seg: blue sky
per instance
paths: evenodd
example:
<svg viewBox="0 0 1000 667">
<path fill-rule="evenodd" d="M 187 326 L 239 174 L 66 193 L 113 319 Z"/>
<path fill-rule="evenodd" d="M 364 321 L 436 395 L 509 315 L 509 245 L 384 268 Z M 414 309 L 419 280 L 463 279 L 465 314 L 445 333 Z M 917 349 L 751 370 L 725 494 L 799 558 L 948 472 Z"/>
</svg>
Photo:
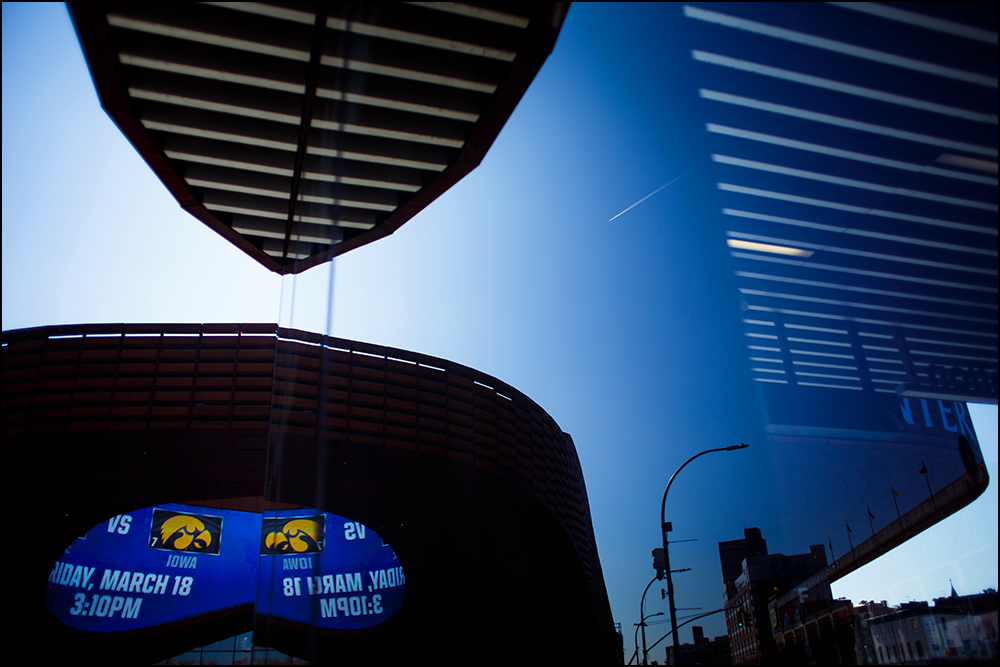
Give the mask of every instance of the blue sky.
<svg viewBox="0 0 1000 667">
<path fill-rule="evenodd" d="M 710 157 L 698 144 L 702 126 L 694 114 L 697 85 L 677 63 L 689 57 L 681 45 L 677 6 L 573 5 L 555 49 L 480 167 L 394 234 L 295 278 L 272 274 L 181 210 L 101 109 L 64 6 L 3 4 L 3 329 L 81 322 L 269 322 L 441 356 L 492 374 L 534 398 L 575 439 L 585 475 L 602 566 L 614 614 L 630 647 L 641 593 L 652 574 L 650 550 L 658 544 L 659 499 L 673 470 L 697 450 L 747 442 L 751 449 L 699 459 L 677 479 L 667 506 L 677 539 L 695 539 L 671 549 L 672 566 L 693 569 L 676 577 L 679 607 L 719 608 L 723 600 L 717 541 L 741 538 L 744 527 L 760 526 L 772 552 L 801 553 L 809 549 L 781 520 L 781 485 L 765 447 L 740 327 L 739 304 L 721 224 L 699 216 L 699 204 L 713 193 L 701 178 Z M 995 483 L 975 504 L 834 588 L 840 594 L 857 599 L 923 599 L 947 593 L 950 578 L 962 594 L 997 585 L 997 493 Z M 972 407 L 990 475 L 997 478 L 997 409 Z M 611 217 L 678 176 L 682 178 L 612 222 Z M 725 633 L 721 615 L 703 621 L 708 637 Z M 646 613 L 667 609 L 653 588 Z M 658 625 L 649 632 L 651 642 L 668 629 Z"/>
</svg>

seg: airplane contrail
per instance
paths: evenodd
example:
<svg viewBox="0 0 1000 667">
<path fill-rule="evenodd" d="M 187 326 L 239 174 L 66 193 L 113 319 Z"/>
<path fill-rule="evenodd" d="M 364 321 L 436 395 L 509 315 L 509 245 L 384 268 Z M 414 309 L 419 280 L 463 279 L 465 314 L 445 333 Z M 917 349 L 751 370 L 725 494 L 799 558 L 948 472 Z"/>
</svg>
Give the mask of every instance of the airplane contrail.
<svg viewBox="0 0 1000 667">
<path fill-rule="evenodd" d="M 610 219 L 609 222 L 614 220 L 645 201 L 670 185 L 687 175 L 690 172 L 685 172 L 685 173 L 670 181 L 634 203 Z"/>
</svg>

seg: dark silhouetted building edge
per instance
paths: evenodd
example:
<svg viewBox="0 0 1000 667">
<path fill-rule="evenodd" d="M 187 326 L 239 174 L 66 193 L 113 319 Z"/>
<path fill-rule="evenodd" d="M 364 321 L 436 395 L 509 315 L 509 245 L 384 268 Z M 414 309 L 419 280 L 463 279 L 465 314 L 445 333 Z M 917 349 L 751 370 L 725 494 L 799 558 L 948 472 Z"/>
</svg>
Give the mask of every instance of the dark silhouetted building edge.
<svg viewBox="0 0 1000 667">
<path fill-rule="evenodd" d="M 21 581 L 31 616 L 53 642 L 50 654 L 100 655 L 107 660 L 157 660 L 251 629 L 254 610 L 243 609 L 130 636 L 107 637 L 69 630 L 44 609 L 46 581 L 53 563 L 76 537 L 107 517 L 169 501 L 241 510 L 315 506 L 365 523 L 392 545 L 407 573 L 407 597 L 403 609 L 383 625 L 365 631 L 310 634 L 306 628 L 257 617 L 254 641 L 294 655 L 321 660 L 402 660 L 424 654 L 444 661 L 537 662 L 569 659 L 614 662 L 616 636 L 595 543 L 583 476 L 572 440 L 535 402 L 504 382 L 462 365 L 416 353 L 259 324 L 123 324 L 46 327 L 3 332 L 3 438 L 25 491 L 19 505 L 41 529 L 32 539 L 31 570 Z"/>
</svg>

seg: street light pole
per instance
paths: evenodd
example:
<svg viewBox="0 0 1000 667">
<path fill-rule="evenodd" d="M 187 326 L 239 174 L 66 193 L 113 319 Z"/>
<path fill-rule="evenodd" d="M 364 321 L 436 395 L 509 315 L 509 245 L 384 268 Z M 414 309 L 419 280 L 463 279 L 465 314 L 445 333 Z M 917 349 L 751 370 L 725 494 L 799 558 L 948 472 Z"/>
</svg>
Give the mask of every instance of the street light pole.
<svg viewBox="0 0 1000 667">
<path fill-rule="evenodd" d="M 646 664 L 646 645 L 645 628 L 646 626 L 645 621 L 648 617 L 644 615 L 644 600 L 649 588 L 654 582 L 658 580 L 658 577 L 654 577 L 647 585 L 643 593 L 640 603 L 640 622 L 637 626 L 642 628 L 643 652 L 643 664 Z M 662 615 L 663 611 L 650 616 Z"/>
<path fill-rule="evenodd" d="M 677 469 L 669 480 L 664 493 L 661 505 L 661 518 L 660 522 L 665 563 L 667 586 L 674 650 L 673 654 L 675 665 L 679 658 L 680 650 L 674 593 L 670 569 L 667 533 L 672 530 L 672 526 L 665 521 L 665 504 L 670 487 L 677 476 L 689 463 L 703 455 L 715 452 L 727 452 L 746 448 L 750 446 L 742 442 L 741 444 L 722 448 L 715 448 L 702 451 L 688 459 Z"/>
</svg>

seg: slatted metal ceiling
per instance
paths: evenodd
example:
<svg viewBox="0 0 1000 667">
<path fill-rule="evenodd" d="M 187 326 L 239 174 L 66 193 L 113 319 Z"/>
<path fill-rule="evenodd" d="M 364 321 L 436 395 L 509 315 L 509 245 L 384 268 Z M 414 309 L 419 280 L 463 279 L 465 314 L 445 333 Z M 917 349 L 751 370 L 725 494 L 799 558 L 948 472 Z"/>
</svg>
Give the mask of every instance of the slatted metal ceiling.
<svg viewBox="0 0 1000 667">
<path fill-rule="evenodd" d="M 853 3 L 783 5 L 684 6 L 683 13 L 696 43 L 692 52 L 718 194 L 716 211 L 722 214 L 741 297 L 749 355 L 756 382 L 884 392 L 997 402 L 997 40 L 995 7 L 858 5 Z"/>
<path fill-rule="evenodd" d="M 415 3 L 389 4 L 301 3 L 105 4 L 69 3 L 103 105 L 183 207 L 276 272 L 298 272 L 392 232 L 478 164 L 554 44 L 566 10 L 564 3 Z"/>
</svg>

